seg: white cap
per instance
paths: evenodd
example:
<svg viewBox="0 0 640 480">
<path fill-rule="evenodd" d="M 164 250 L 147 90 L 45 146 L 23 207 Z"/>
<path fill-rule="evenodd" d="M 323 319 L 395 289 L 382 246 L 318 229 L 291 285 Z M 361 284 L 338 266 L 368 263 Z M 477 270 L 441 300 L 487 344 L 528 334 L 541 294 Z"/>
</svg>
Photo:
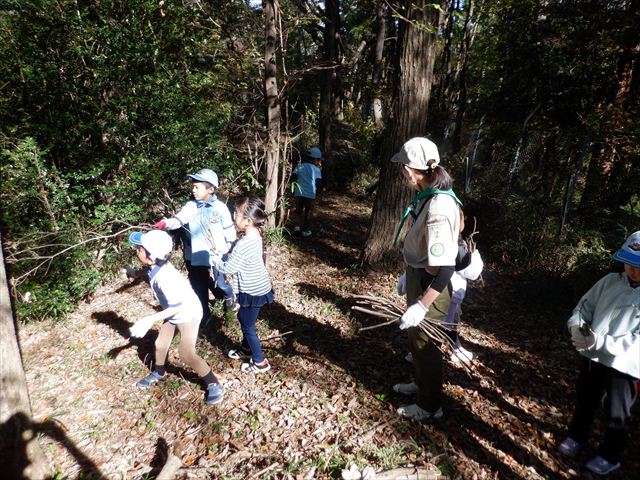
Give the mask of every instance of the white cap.
<svg viewBox="0 0 640 480">
<path fill-rule="evenodd" d="M 420 170 L 427 170 L 434 167 L 439 164 L 440 159 L 437 147 L 433 142 L 423 137 L 415 137 L 405 142 L 401 149 L 391 159 L 392 162 L 398 162 L 413 168 Z M 427 164 L 430 160 L 434 160 L 431 165 Z"/>
<path fill-rule="evenodd" d="M 134 232 L 129 235 L 129 240 L 132 244 L 142 246 L 151 255 L 152 259 L 165 260 L 171 252 L 173 247 L 173 241 L 171 237 L 167 232 L 160 230 L 154 230 L 143 233 L 144 232 Z"/>
</svg>

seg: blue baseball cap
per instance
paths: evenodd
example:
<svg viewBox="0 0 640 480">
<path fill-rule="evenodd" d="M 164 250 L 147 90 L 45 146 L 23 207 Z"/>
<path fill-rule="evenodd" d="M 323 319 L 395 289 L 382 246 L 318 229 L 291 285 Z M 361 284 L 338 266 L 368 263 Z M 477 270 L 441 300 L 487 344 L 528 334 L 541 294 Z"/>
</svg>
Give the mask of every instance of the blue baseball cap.
<svg viewBox="0 0 640 480">
<path fill-rule="evenodd" d="M 165 260 L 171 252 L 173 248 L 173 241 L 171 237 L 167 232 L 160 230 L 153 230 L 146 232 L 134 232 L 129 235 L 129 242 L 135 245 L 142 246 L 150 254 L 153 259 Z"/>
<path fill-rule="evenodd" d="M 218 176 L 213 170 L 205 168 L 200 170 L 194 174 L 188 174 L 187 176 L 194 180 L 201 182 L 208 182 L 216 188 L 219 186 Z"/>
<path fill-rule="evenodd" d="M 613 255 L 613 259 L 640 269 L 640 231 L 637 231 L 629 236 L 628 238 L 619 250 Z"/>
<path fill-rule="evenodd" d="M 321 151 L 318 147 L 311 147 L 307 152 L 307 156 L 314 159 L 320 160 L 324 160 L 324 158 Z"/>
</svg>

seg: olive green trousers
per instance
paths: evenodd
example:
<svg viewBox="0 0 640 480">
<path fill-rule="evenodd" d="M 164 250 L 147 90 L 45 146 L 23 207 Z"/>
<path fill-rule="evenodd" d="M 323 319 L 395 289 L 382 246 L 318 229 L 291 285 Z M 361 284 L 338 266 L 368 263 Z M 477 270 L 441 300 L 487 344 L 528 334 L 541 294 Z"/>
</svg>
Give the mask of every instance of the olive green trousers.
<svg viewBox="0 0 640 480">
<path fill-rule="evenodd" d="M 441 397 L 443 386 L 443 363 L 442 354 L 434 342 L 419 327 L 410 327 L 408 331 L 409 348 L 412 354 L 415 382 L 418 386 L 417 405 L 430 412 L 436 412 L 441 406 Z M 406 270 L 407 302 L 409 306 L 416 302 L 428 288 L 433 278 L 422 268 L 414 268 L 408 265 Z M 450 288 L 448 286 L 436 299 L 429 308 L 428 316 L 434 319 L 441 320 L 446 316 L 451 300 Z"/>
</svg>

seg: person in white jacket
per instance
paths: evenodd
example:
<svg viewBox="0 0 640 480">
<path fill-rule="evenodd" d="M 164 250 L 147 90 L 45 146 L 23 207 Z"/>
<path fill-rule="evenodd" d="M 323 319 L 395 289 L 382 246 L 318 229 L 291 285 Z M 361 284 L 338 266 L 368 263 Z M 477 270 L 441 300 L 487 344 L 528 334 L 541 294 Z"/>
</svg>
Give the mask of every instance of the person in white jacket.
<svg viewBox="0 0 640 480">
<path fill-rule="evenodd" d="M 610 273 L 598 281 L 580 300 L 568 322 L 568 326 L 574 347 L 583 357 L 576 388 L 577 398 L 573 418 L 566 437 L 557 448 L 564 456 L 574 457 L 585 444 L 597 410 L 602 403 L 606 419 L 606 429 L 605 436 L 597 451 L 597 455 L 587 462 L 586 468 L 596 474 L 605 475 L 620 467 L 622 455 L 627 444 L 632 424 L 631 409 L 638 396 L 637 386 L 640 375 L 640 230 L 631 235 L 614 255 L 613 259 L 624 264 L 624 273 Z"/>
</svg>

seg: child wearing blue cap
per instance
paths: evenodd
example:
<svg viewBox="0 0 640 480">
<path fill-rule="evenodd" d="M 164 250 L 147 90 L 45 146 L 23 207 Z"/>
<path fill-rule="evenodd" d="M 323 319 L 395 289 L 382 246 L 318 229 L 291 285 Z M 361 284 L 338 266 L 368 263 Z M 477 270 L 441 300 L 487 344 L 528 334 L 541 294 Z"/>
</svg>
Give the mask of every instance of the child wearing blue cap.
<svg viewBox="0 0 640 480">
<path fill-rule="evenodd" d="M 619 468 L 622 455 L 627 444 L 632 424 L 631 409 L 637 398 L 637 386 L 640 375 L 640 230 L 631 235 L 614 255 L 613 259 L 624 264 L 624 273 L 610 273 L 598 281 L 580 300 L 568 322 L 573 345 L 583 358 L 577 382 L 577 397 L 573 418 L 565 438 L 557 448 L 564 456 L 574 457 L 585 444 L 597 410 L 602 405 L 607 419 L 605 436 L 597 451 L 597 455 L 586 463 L 586 468 L 596 474 L 605 475 Z"/>
<path fill-rule="evenodd" d="M 147 277 L 155 298 L 164 310 L 140 319 L 130 328 L 131 337 L 142 338 L 156 322 L 163 321 L 155 345 L 155 362 L 153 371 L 135 384 L 140 388 L 147 388 L 153 384 L 164 379 L 166 375 L 165 364 L 169 347 L 177 328 L 180 333 L 181 339 L 179 350 L 179 356 L 181 360 L 195 370 L 202 380 L 206 389 L 205 403 L 211 405 L 220 403 L 224 396 L 224 389 L 205 361 L 197 355 L 195 347 L 202 311 L 199 299 L 187 281 L 168 260 L 173 246 L 173 241 L 167 233 L 159 230 L 144 232 L 133 232 L 128 240 L 137 247 L 136 253 L 139 260 L 146 268 L 136 271 L 127 271 L 127 276 L 136 277 Z"/>
<path fill-rule="evenodd" d="M 223 292 L 226 308 L 234 311 L 238 308 L 232 286 L 227 281 L 224 275 L 215 269 L 211 270 L 211 255 L 222 255 L 228 252 L 232 244 L 236 239 L 236 233 L 229 209 L 215 194 L 215 190 L 219 185 L 217 174 L 213 170 L 204 168 L 194 174 L 188 175 L 192 182 L 192 192 L 194 200 L 188 201 L 180 211 L 171 218 L 159 220 L 154 226 L 162 230 L 169 230 L 184 229 L 187 236 L 184 247 L 184 258 L 187 269 L 189 281 L 200 301 L 203 313 L 202 323 L 206 325 L 210 321 L 209 298 L 210 273 L 212 271 L 216 286 Z"/>
<path fill-rule="evenodd" d="M 310 222 L 314 209 L 314 205 L 317 194 L 322 186 L 321 162 L 324 158 L 320 149 L 316 147 L 312 147 L 307 152 L 305 158 L 294 170 L 291 178 L 294 183 L 295 211 L 297 218 L 297 223 L 294 228 L 294 233 L 302 232 L 302 236 L 307 237 L 311 235 Z"/>
</svg>

